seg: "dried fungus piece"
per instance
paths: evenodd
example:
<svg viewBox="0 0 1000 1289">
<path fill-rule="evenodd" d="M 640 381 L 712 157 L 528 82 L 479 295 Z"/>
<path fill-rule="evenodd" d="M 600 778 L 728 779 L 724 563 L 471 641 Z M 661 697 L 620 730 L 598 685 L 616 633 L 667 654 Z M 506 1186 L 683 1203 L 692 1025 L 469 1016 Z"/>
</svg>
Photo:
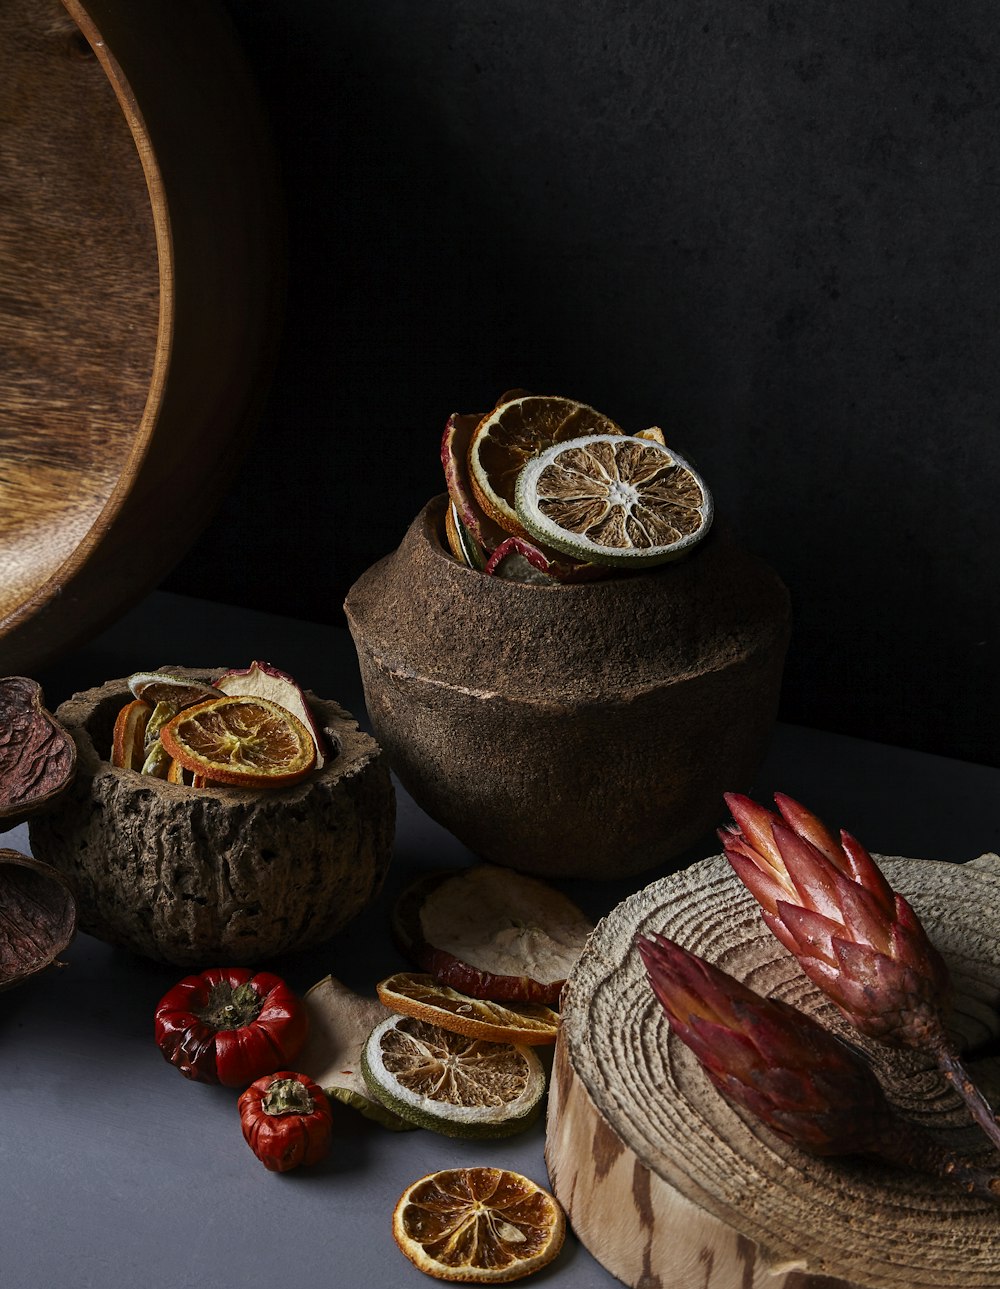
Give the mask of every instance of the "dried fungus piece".
<svg viewBox="0 0 1000 1289">
<path fill-rule="evenodd" d="M 11 829 L 57 798 L 72 782 L 76 767 L 76 745 L 72 737 L 45 708 L 41 685 L 28 677 L 12 676 L 0 678 L 0 830 Z"/>
<path fill-rule="evenodd" d="M 571 901 L 548 884 L 497 865 L 483 864 L 456 872 L 434 873 L 419 879 L 404 891 L 393 910 L 393 934 L 401 950 L 438 981 L 474 998 L 557 1006 L 561 990 L 593 927 L 586 915 Z"/>
<path fill-rule="evenodd" d="M 55 962 L 74 937 L 76 929 L 76 904 L 70 885 L 58 871 L 17 851 L 0 848 L 0 991 L 7 989 L 42 971 Z"/>
</svg>

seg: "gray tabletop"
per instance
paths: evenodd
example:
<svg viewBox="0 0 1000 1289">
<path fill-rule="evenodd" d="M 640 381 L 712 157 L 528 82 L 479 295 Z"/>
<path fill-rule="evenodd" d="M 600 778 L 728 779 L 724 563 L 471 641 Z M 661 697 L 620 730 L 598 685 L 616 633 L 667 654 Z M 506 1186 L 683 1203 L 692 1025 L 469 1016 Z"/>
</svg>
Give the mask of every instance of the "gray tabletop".
<svg viewBox="0 0 1000 1289">
<path fill-rule="evenodd" d="M 415 1286 L 431 1283 L 402 1257 L 391 1238 L 390 1215 L 400 1193 L 413 1179 L 439 1168 L 478 1162 L 513 1168 L 546 1185 L 543 1123 L 516 1138 L 484 1144 L 455 1141 L 427 1132 L 390 1134 L 344 1108 L 338 1116 L 333 1154 L 317 1168 L 274 1176 L 256 1162 L 241 1138 L 233 1091 L 189 1083 L 162 1059 L 152 1040 L 152 1013 L 159 998 L 185 971 L 153 964 L 80 934 L 65 954 L 66 966 L 0 996 L 0 1070 L 4 1085 L 4 1127 L 0 1139 L 0 1285 L 5 1289 L 48 1289 L 57 1284 L 106 1289 L 269 1289 L 287 1282 L 301 1289 L 368 1284 Z M 801 799 L 834 825 L 848 827 L 875 852 L 960 861 L 1000 847 L 1000 771 L 800 728 L 778 726 L 754 791 L 761 799 L 780 789 Z M 40 675 L 51 707 L 74 691 L 137 670 L 172 664 L 226 668 L 266 657 L 314 691 L 338 699 L 364 721 L 360 683 L 350 640 L 345 631 L 157 592 L 86 648 Z M 391 945 L 387 918 L 394 895 L 422 869 L 469 863 L 472 855 L 424 815 L 398 786 L 398 826 L 392 869 L 381 898 L 324 948 L 273 964 L 300 992 L 329 972 L 361 992 L 405 964 Z M 534 1282 L 588 1289 L 617 1283 L 571 1235 L 558 1260 Z M 620 883 L 556 883 L 595 919 L 662 871 Z M 27 828 L 6 833 L 3 845 L 28 850 Z M 708 836 L 683 859 L 685 863 L 716 852 Z"/>
</svg>

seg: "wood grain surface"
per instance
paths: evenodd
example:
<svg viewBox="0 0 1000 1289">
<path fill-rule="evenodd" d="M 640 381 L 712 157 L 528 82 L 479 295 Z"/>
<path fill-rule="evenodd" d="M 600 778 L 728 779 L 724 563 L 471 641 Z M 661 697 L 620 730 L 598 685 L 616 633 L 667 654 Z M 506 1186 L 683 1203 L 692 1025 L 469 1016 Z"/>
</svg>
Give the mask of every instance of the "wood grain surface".
<svg viewBox="0 0 1000 1289">
<path fill-rule="evenodd" d="M 762 924 L 755 905 L 720 856 L 653 884 L 624 902 L 599 924 L 566 987 L 549 1109 L 546 1155 L 553 1187 L 581 1240 L 609 1271 L 637 1289 L 994 1289 L 1000 1284 L 1000 1209 L 937 1180 L 859 1159 L 819 1160 L 799 1151 L 738 1111 L 717 1093 L 688 1049 L 672 1036 L 633 946 L 636 934 L 659 930 L 758 990 L 809 1011 L 867 1051 L 892 1102 L 951 1148 L 985 1163 L 993 1159 L 989 1146 L 929 1061 L 914 1053 L 894 1053 L 856 1037 Z M 950 965 L 958 994 L 952 1022 L 967 1052 L 996 1049 L 1000 988 L 1000 942 L 995 921 L 1000 895 L 1000 858 L 985 856 L 963 867 L 901 858 L 880 861 L 891 883 L 911 900 Z M 985 1058 L 970 1063 L 995 1105 L 1000 1086 L 998 1061 Z"/>
<path fill-rule="evenodd" d="M 229 466 L 252 422 L 275 340 L 283 249 L 267 127 L 223 10 L 209 0 L 187 0 L 183 6 L 101 0 L 7 0 L 0 8 L 0 442 L 0 672 L 30 671 L 95 631 L 158 581 L 197 536 L 228 483 Z"/>
</svg>

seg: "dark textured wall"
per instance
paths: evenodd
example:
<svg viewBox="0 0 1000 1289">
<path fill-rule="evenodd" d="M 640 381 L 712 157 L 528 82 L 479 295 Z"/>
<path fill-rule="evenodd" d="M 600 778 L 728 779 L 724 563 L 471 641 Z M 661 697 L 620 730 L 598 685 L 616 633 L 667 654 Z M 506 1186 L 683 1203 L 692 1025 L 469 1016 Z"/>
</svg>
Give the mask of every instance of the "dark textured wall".
<svg viewBox="0 0 1000 1289">
<path fill-rule="evenodd" d="M 1000 220 L 1000 26 L 993 3 L 886 0 L 870 5 L 752 0 L 647 0 L 540 5 L 529 0 L 227 0 L 274 121 L 288 204 L 290 276 L 285 340 L 264 421 L 217 520 L 167 582 L 170 588 L 336 622 L 346 587 L 367 564 L 393 547 L 424 499 L 441 489 L 437 439 L 448 412 L 483 408 L 512 384 L 581 398 L 633 429 L 657 422 L 697 459 L 716 495 L 719 512 L 789 583 L 797 616 L 782 713 L 788 719 L 975 760 L 1000 763 L 997 588 L 1000 365 Z"/>
</svg>

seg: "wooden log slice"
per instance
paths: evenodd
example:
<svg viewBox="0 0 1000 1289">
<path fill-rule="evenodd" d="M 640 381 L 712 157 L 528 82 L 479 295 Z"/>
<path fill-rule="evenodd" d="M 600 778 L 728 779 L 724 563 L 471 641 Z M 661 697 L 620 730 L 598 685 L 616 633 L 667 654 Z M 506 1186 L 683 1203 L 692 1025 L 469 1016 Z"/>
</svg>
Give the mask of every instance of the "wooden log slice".
<svg viewBox="0 0 1000 1289">
<path fill-rule="evenodd" d="M 1000 1284 L 1000 1208 L 967 1196 L 940 1180 L 859 1158 L 816 1159 L 776 1138 L 758 1121 L 736 1110 L 713 1088 L 690 1051 L 673 1036 L 649 986 L 634 942 L 636 934 L 660 931 L 758 990 L 810 1012 L 866 1050 L 893 1104 L 952 1149 L 1000 1169 L 1000 1161 L 930 1062 L 914 1053 L 895 1053 L 858 1039 L 763 926 L 754 903 L 720 856 L 650 885 L 621 904 L 598 925 L 567 984 L 549 1104 L 546 1154 L 552 1185 L 580 1239 L 611 1273 L 636 1289 L 996 1289 Z M 971 1069 L 995 1105 L 1000 1091 L 1000 1062 L 984 1054 L 997 1049 L 1000 984 L 1000 858 L 991 854 L 964 866 L 897 858 L 880 861 L 891 883 L 910 899 L 951 968 L 957 994 L 953 1024 Z"/>
</svg>

